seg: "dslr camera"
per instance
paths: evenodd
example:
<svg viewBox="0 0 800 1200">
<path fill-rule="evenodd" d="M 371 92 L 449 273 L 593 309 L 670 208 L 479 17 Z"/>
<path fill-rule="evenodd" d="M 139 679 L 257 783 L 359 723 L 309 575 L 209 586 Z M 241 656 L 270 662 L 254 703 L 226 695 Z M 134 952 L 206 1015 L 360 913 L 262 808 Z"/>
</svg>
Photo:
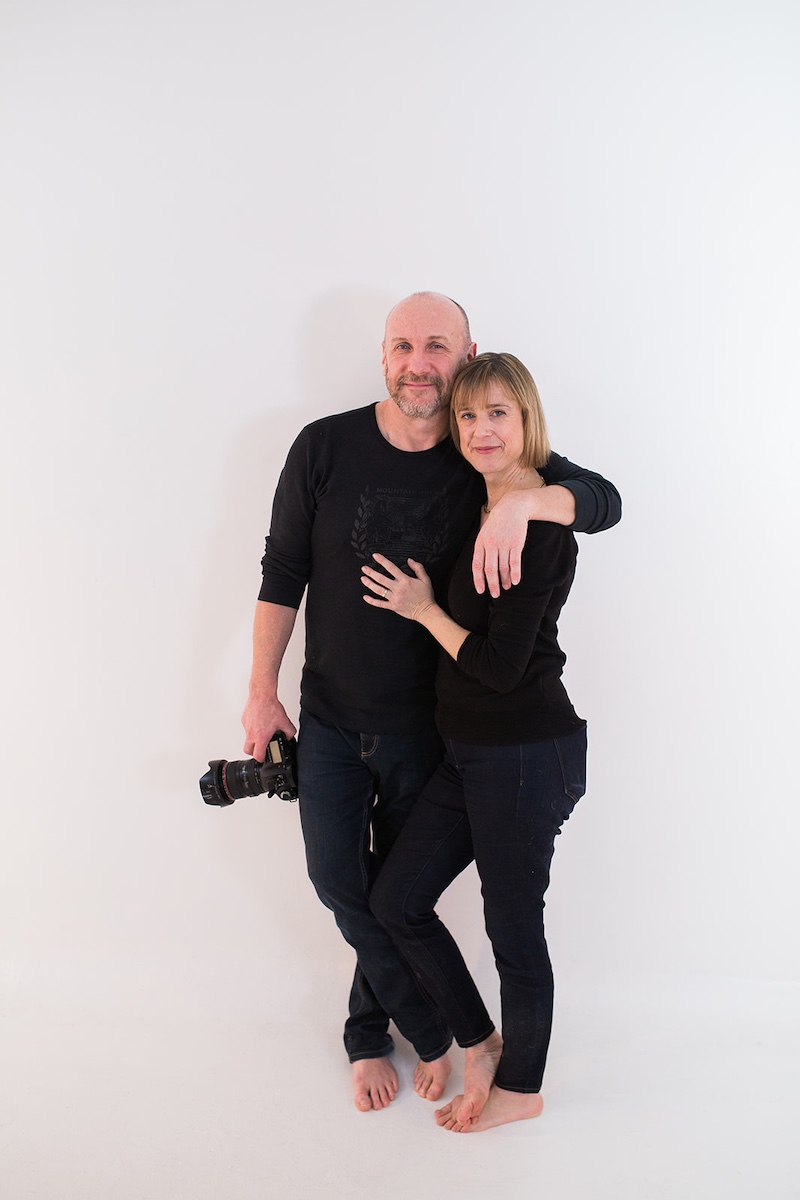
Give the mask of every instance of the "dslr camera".
<svg viewBox="0 0 800 1200">
<path fill-rule="evenodd" d="M 229 761 L 225 760 L 214 760 L 209 762 L 209 770 L 198 780 L 204 803 L 225 807 L 243 796 L 276 795 L 284 801 L 296 801 L 298 796 L 296 773 L 296 740 L 285 736 L 284 732 L 276 731 L 268 742 L 265 761 L 262 763 L 255 759 Z"/>
</svg>

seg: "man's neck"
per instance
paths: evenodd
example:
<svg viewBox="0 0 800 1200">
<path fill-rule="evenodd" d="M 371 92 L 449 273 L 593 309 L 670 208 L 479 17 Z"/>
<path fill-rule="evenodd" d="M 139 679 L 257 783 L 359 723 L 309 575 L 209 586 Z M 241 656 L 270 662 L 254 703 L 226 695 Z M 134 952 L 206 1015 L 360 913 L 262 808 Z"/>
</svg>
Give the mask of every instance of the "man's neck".
<svg viewBox="0 0 800 1200">
<path fill-rule="evenodd" d="M 393 446 L 404 451 L 418 452 L 430 449 L 446 438 L 449 432 L 450 421 L 448 408 L 429 418 L 410 417 L 403 413 L 391 399 L 387 398 L 375 405 L 376 418 L 381 435 Z"/>
</svg>

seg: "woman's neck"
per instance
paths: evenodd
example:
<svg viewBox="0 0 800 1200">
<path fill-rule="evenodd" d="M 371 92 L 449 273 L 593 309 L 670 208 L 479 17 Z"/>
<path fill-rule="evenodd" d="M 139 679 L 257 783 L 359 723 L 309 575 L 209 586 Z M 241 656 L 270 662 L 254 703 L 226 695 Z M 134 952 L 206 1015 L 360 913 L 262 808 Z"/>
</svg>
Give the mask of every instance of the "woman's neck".
<svg viewBox="0 0 800 1200">
<path fill-rule="evenodd" d="M 504 473 L 499 477 L 487 474 L 485 478 L 487 491 L 487 500 L 483 511 L 488 514 L 492 509 L 503 497 L 511 492 L 542 486 L 541 477 L 535 468 L 527 468 L 517 465 L 509 471 Z"/>
</svg>

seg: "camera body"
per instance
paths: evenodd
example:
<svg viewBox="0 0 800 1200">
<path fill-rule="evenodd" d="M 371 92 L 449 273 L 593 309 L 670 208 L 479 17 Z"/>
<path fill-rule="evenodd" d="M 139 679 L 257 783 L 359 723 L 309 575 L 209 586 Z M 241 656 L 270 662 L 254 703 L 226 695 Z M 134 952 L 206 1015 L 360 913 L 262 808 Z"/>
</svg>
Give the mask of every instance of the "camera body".
<svg viewBox="0 0 800 1200">
<path fill-rule="evenodd" d="M 245 796 L 276 795 L 283 800 L 291 802 L 296 801 L 298 796 L 296 770 L 296 739 L 288 738 L 282 731 L 276 731 L 268 742 L 265 761 L 262 763 L 255 759 L 241 760 L 213 760 L 209 762 L 209 769 L 199 780 L 200 791 L 206 804 L 226 806 Z"/>
</svg>

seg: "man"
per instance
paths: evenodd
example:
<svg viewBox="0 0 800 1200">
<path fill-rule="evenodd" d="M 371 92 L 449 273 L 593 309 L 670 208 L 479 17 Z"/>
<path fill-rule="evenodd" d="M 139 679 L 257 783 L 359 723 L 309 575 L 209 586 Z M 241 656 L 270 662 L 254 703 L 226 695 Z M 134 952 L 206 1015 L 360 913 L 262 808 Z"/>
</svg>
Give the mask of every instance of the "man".
<svg viewBox="0 0 800 1200">
<path fill-rule="evenodd" d="M 410 557 L 424 564 L 441 599 L 452 566 L 485 499 L 484 481 L 461 457 L 449 437 L 449 391 L 457 370 L 477 353 L 463 308 L 437 293 L 418 293 L 398 303 L 387 318 L 382 361 L 389 397 L 376 404 L 315 422 L 302 431 L 291 449 L 276 492 L 254 628 L 254 655 L 248 702 L 244 710 L 245 752 L 262 761 L 269 738 L 278 729 L 294 736 L 296 729 L 277 696 L 278 674 L 306 585 L 306 656 L 302 681 L 298 768 L 301 818 L 311 881 L 358 957 L 344 1039 L 353 1070 L 355 1105 L 362 1111 L 385 1108 L 397 1094 L 397 1076 L 390 1059 L 389 1014 L 420 1055 L 414 1090 L 431 1101 L 441 1098 L 449 1071 L 450 1032 L 369 910 L 367 899 L 372 882 L 419 793 L 441 759 L 441 744 L 433 722 L 436 645 L 420 626 L 364 604 L 360 568 L 378 551 L 400 564 Z M 607 528 L 620 519 L 620 497 L 609 482 L 554 455 L 540 474 L 547 486 L 507 497 L 495 507 L 475 546 L 474 571 L 478 592 L 488 585 L 492 596 L 519 580 L 520 556 L 529 520 L 548 520 L 588 533 Z"/>
</svg>

